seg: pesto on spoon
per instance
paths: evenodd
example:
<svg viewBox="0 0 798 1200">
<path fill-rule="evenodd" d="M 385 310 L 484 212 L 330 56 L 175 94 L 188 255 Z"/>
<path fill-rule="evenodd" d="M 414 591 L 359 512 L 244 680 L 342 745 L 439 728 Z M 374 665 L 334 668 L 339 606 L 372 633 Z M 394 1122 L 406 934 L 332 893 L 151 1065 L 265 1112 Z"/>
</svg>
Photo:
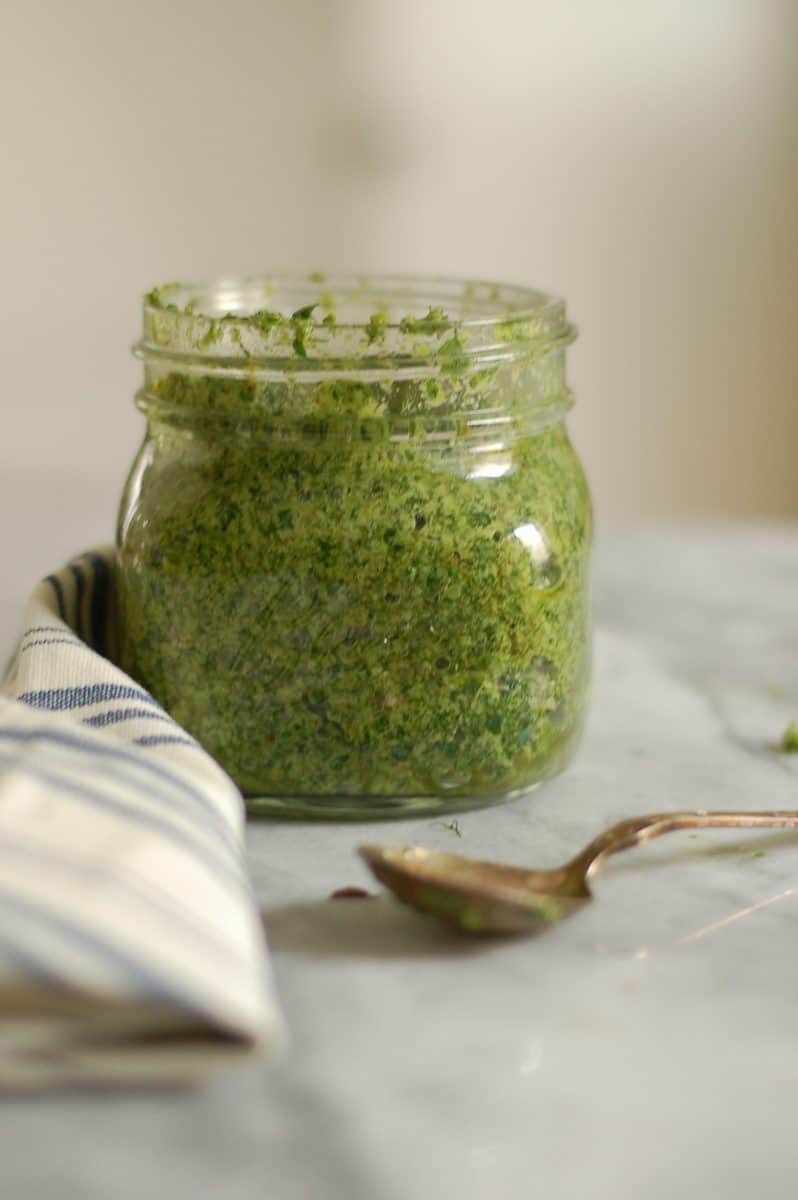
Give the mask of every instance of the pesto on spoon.
<svg viewBox="0 0 798 1200">
<path fill-rule="evenodd" d="M 723 828 L 798 828 L 798 811 L 771 812 L 665 812 L 621 821 L 593 839 L 581 852 L 561 867 L 539 870 L 497 864 L 415 847 L 364 845 L 358 851 L 376 877 L 405 904 L 471 935 L 535 934 L 581 909 L 593 896 L 587 880 L 605 858 L 665 834 L 690 829 Z"/>
</svg>

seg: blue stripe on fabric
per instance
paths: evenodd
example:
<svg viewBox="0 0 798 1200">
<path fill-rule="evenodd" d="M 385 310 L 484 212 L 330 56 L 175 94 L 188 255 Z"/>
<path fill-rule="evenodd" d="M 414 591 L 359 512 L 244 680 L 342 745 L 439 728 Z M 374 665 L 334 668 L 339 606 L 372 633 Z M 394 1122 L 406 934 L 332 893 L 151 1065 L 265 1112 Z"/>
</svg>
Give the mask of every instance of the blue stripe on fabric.
<svg viewBox="0 0 798 1200">
<path fill-rule="evenodd" d="M 127 685 L 103 683 L 90 685 L 80 685 L 61 688 L 49 688 L 22 694 L 17 699 L 31 707 L 51 711 L 70 711 L 74 709 L 118 699 L 134 699 L 152 706 L 162 711 L 161 707 L 146 691 Z"/>
<path fill-rule="evenodd" d="M 119 710 L 112 710 L 82 719 L 81 723 L 88 726 L 101 728 L 124 721 L 135 719 L 146 719 L 165 723 L 174 726 L 174 722 L 165 713 L 141 708 L 128 708 Z"/>
<path fill-rule="evenodd" d="M 83 617 L 83 606 L 85 594 L 85 581 L 82 568 L 78 562 L 69 562 L 68 568 L 75 582 L 75 617 L 74 628 L 84 642 L 87 640 Z"/>
<path fill-rule="evenodd" d="M 196 749 L 199 748 L 197 741 L 185 737 L 162 735 L 151 735 L 134 738 L 134 743 L 146 748 L 164 745 L 182 745 L 189 746 Z"/>
<path fill-rule="evenodd" d="M 102 759 L 140 769 L 173 787 L 192 803 L 194 811 L 198 808 L 209 827 L 225 844 L 237 859 L 240 852 L 239 844 L 228 824 L 200 790 L 193 787 L 161 764 L 153 761 L 121 746 L 100 744 L 86 741 L 67 732 L 48 730 L 17 730 L 0 728 L 0 740 L 26 742 L 41 740 L 79 750 Z M 169 807 L 190 814 L 183 801 L 172 792 L 160 791 L 160 795 Z M 121 776 L 114 772 L 108 772 L 113 777 L 133 788 L 140 788 L 146 785 L 140 776 L 132 778 L 129 773 Z"/>
<path fill-rule="evenodd" d="M 58 626 L 36 626 L 28 628 L 23 635 L 23 640 L 26 638 L 35 634 L 48 633 L 64 633 L 69 631 L 63 624 Z"/>
<path fill-rule="evenodd" d="M 164 985 L 163 981 L 138 960 L 84 927 L 69 920 L 60 914 L 29 899 L 21 897 L 0 886 L 0 898 L 5 909 L 16 912 L 24 918 L 29 918 L 86 949 L 115 968 L 122 968 L 129 978 L 139 985 L 147 996 L 154 996 L 184 1008 L 186 1004 L 186 997 Z"/>
<path fill-rule="evenodd" d="M 185 852 L 194 854 L 217 873 L 218 878 L 237 885 L 236 891 L 243 891 L 245 882 L 242 876 L 242 865 L 239 859 L 231 860 L 229 856 L 222 857 L 216 852 L 215 843 L 208 843 L 198 838 L 190 828 L 179 827 L 157 814 L 145 811 L 117 797 L 113 797 L 83 784 L 79 784 L 54 771 L 20 761 L 12 756 L 0 755 L 0 764 L 13 763 L 33 777 L 41 779 L 74 797 L 96 807 L 130 819 L 132 823 L 157 830 Z M 230 864 L 235 861 L 235 868 Z"/>
<path fill-rule="evenodd" d="M 59 616 L 67 623 L 67 618 L 65 598 L 61 580 L 54 573 L 47 576 L 44 582 L 48 583 L 53 589 L 55 596 Z"/>
<path fill-rule="evenodd" d="M 54 645 L 67 644 L 75 646 L 81 646 L 83 645 L 77 637 L 60 637 L 58 638 L 50 638 L 38 639 L 28 643 L 21 648 L 20 653 L 24 653 L 31 648 L 44 645 Z"/>
<path fill-rule="evenodd" d="M 228 940 L 219 937 L 206 925 L 199 922 L 194 915 L 175 904 L 172 896 L 167 892 L 165 901 L 163 890 L 156 881 L 143 880 L 120 874 L 117 865 L 113 867 L 94 862 L 89 862 L 36 846 L 30 846 L 18 838 L 0 832 L 0 847 L 10 850 L 15 857 L 22 857 L 36 863 L 54 865 L 76 873 L 88 874 L 96 878 L 113 881 L 114 885 L 144 902 L 161 915 L 166 915 L 177 922 L 237 966 L 247 967 L 247 960 L 231 949 Z M 3 933 L 0 928 L 0 940 Z"/>
</svg>

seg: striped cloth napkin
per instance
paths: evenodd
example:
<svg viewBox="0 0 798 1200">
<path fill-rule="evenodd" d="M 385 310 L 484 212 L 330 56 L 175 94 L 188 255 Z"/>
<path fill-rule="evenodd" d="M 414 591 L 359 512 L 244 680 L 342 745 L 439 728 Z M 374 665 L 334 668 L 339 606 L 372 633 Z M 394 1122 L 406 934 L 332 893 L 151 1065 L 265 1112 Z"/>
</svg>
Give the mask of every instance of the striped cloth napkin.
<svg viewBox="0 0 798 1200">
<path fill-rule="evenodd" d="M 262 928 L 244 867 L 244 807 L 233 782 L 145 691 L 107 659 L 113 551 L 104 549 L 81 556 L 37 586 L 26 609 L 24 631 L 0 689 L 0 1088 L 15 1090 L 85 1083 L 192 1083 L 217 1063 L 272 1046 L 284 1030 L 272 988 Z"/>
</svg>

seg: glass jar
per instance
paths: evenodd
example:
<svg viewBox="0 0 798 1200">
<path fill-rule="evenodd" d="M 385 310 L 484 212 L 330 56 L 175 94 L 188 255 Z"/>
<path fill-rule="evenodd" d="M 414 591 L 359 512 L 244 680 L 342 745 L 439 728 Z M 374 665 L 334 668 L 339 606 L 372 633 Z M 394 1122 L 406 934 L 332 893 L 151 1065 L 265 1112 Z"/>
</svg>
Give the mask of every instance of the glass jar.
<svg viewBox="0 0 798 1200">
<path fill-rule="evenodd" d="M 573 399 L 565 383 L 565 349 L 575 336 L 561 301 L 523 288 L 433 280 L 252 277 L 157 289 L 145 298 L 143 337 L 134 350 L 144 364 L 144 384 L 136 399 L 148 426 L 123 496 L 118 531 L 119 662 L 229 771 L 256 813 L 350 817 L 455 811 L 499 801 L 561 770 L 573 750 L 582 723 L 589 669 L 589 556 L 592 523 L 588 489 L 563 421 Z"/>
</svg>

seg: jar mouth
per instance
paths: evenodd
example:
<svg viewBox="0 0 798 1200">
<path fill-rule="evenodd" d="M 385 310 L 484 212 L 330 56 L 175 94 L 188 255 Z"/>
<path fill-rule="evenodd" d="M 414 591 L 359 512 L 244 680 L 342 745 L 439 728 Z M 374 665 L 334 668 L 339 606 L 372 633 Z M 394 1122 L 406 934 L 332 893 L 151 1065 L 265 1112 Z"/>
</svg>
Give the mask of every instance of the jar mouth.
<svg viewBox="0 0 798 1200">
<path fill-rule="evenodd" d="M 282 374 L 288 371 L 319 374 L 409 375 L 481 369 L 549 353 L 574 341 L 577 329 L 567 321 L 562 299 L 519 285 L 430 277 L 328 275 L 313 273 L 306 275 L 227 277 L 194 284 L 172 283 L 154 289 L 143 298 L 143 336 L 134 347 L 135 356 L 183 371 L 242 376 Z"/>
</svg>

